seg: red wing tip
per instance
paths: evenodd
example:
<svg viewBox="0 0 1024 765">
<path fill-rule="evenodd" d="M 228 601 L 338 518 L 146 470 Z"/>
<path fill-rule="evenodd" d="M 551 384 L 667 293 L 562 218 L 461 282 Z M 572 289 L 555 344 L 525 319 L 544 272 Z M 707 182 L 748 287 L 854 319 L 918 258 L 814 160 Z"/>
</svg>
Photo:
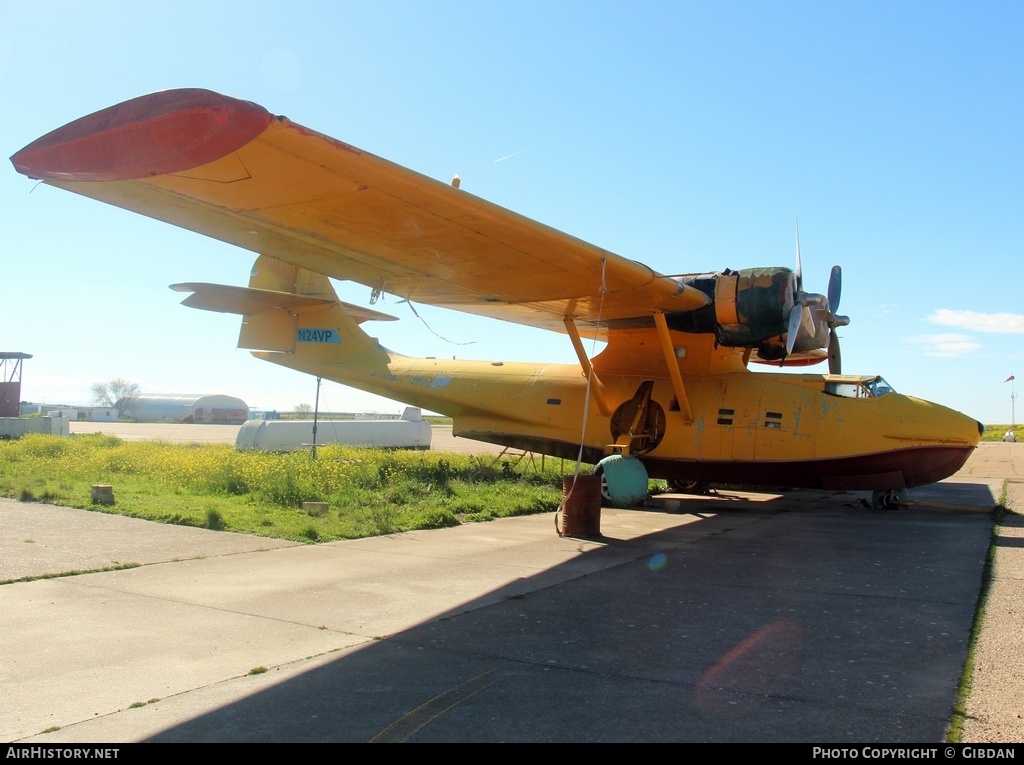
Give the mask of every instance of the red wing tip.
<svg viewBox="0 0 1024 765">
<path fill-rule="evenodd" d="M 184 171 L 214 161 L 240 148 L 262 133 L 272 121 L 272 115 L 261 106 L 203 89 L 177 89 L 153 93 L 127 101 L 78 119 L 41 137 L 12 156 L 11 160 L 18 172 L 35 179 L 58 181 L 114 181 L 144 178 Z"/>
</svg>

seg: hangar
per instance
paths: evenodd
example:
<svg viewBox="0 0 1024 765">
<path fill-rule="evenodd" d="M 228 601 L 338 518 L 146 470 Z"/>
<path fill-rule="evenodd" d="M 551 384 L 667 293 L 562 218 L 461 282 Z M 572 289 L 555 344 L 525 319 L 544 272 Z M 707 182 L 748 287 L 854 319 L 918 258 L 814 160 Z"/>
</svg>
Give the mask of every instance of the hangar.
<svg viewBox="0 0 1024 765">
<path fill-rule="evenodd" d="M 138 395 L 124 410 L 125 416 L 141 421 L 168 421 L 211 424 L 240 424 L 249 420 L 249 406 L 239 398 L 221 394 L 162 394 L 160 395 Z"/>
</svg>

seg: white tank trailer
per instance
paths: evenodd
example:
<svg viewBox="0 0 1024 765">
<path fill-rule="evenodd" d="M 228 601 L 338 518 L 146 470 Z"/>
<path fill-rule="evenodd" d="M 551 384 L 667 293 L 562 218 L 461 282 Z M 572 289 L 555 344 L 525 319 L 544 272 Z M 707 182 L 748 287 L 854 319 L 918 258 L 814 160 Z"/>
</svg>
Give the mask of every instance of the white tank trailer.
<svg viewBox="0 0 1024 765">
<path fill-rule="evenodd" d="M 423 420 L 421 409 L 407 406 L 400 419 L 317 420 L 316 446 L 332 444 L 386 448 L 428 450 L 431 442 L 431 425 Z M 289 451 L 310 448 L 314 442 L 312 420 L 249 420 L 242 425 L 237 435 L 235 445 L 236 450 Z"/>
</svg>

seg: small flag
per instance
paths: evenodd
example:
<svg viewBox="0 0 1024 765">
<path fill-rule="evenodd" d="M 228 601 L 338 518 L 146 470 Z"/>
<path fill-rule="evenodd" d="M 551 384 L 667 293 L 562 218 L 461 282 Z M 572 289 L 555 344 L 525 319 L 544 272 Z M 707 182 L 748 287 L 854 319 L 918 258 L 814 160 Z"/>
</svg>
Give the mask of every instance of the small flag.
<svg viewBox="0 0 1024 765">
<path fill-rule="evenodd" d="M 1011 375 L 1003 381 L 1005 382 L 1003 383 L 1012 381 L 1016 378 L 1015 377 L 1014 375 Z"/>
</svg>

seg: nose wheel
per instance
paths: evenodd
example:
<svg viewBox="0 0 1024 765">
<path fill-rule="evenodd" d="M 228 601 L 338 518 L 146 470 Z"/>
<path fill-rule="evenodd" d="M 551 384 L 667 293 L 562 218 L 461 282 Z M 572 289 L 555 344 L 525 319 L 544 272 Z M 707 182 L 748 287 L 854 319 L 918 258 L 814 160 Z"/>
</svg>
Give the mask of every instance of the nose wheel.
<svg viewBox="0 0 1024 765">
<path fill-rule="evenodd" d="M 873 508 L 877 510 L 892 510 L 897 508 L 909 499 L 909 494 L 905 488 L 900 490 L 877 490 L 872 493 L 872 498 L 871 503 Z"/>
</svg>

